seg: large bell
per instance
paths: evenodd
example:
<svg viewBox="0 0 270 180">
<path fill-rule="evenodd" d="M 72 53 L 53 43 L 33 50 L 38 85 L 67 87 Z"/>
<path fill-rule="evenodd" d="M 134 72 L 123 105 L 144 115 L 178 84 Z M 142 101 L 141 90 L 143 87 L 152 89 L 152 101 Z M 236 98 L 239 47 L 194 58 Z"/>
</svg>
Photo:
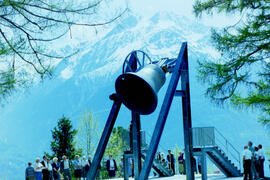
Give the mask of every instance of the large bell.
<svg viewBox="0 0 270 180">
<path fill-rule="evenodd" d="M 136 72 L 130 72 L 120 75 L 117 79 L 115 85 L 116 91 L 124 105 L 131 110 L 144 115 L 152 113 L 156 108 L 158 100 L 157 94 L 160 89 L 164 84 L 166 79 L 164 71 L 157 65 L 153 64 L 149 64 L 144 67 Z"/>
</svg>

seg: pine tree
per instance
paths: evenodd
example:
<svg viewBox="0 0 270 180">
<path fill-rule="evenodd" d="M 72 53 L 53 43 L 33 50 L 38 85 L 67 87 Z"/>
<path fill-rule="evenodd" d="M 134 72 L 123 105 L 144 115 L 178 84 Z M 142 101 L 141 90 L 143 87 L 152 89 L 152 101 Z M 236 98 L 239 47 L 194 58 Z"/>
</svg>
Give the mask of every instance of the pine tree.
<svg viewBox="0 0 270 180">
<path fill-rule="evenodd" d="M 53 152 L 54 156 L 58 157 L 60 160 L 64 154 L 65 155 L 70 159 L 74 159 L 75 156 L 78 151 L 76 151 L 75 146 L 74 138 L 77 133 L 77 130 L 73 129 L 71 122 L 69 119 L 63 116 L 62 118 L 58 120 L 58 122 L 57 127 L 56 127 L 51 131 L 52 133 L 51 149 Z"/>
<path fill-rule="evenodd" d="M 217 103 L 222 103 L 228 100 L 235 106 L 240 108 L 244 107 L 258 110 L 262 113 L 260 119 L 262 123 L 270 125 L 270 40 L 270 0 L 228 0 L 224 1 L 210 0 L 197 0 L 193 7 L 196 17 L 201 16 L 203 12 L 211 15 L 215 12 L 220 13 L 226 13 L 232 15 L 236 13 L 240 18 L 239 22 L 231 26 L 226 27 L 221 30 L 212 30 L 212 40 L 214 45 L 221 54 L 221 58 L 217 62 L 201 60 L 199 62 L 199 79 L 208 85 L 208 89 L 206 91 L 206 95 L 212 100 Z"/>
</svg>

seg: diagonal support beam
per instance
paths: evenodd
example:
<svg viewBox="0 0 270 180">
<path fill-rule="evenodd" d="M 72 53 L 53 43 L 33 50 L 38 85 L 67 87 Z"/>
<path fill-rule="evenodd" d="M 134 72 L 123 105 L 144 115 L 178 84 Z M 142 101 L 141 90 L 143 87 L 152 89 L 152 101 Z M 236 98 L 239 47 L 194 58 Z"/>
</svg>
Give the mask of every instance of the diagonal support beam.
<svg viewBox="0 0 270 180">
<path fill-rule="evenodd" d="M 187 48 L 187 44 L 188 43 L 184 42 L 181 47 L 181 49 L 178 56 L 176 64 L 174 68 L 170 82 L 163 102 L 159 115 L 153 134 L 151 140 L 147 154 L 143 167 L 140 174 L 139 179 L 142 180 L 148 179 L 148 178 L 154 158 L 160 141 L 161 135 L 163 131 L 168 114 L 171 105 L 176 89 L 181 73 L 181 70 L 183 66 L 183 63 L 184 57 L 187 53 L 186 54 Z"/>
<path fill-rule="evenodd" d="M 87 180 L 94 180 L 96 176 L 98 168 L 99 168 L 101 160 L 104 154 L 106 146 L 107 146 L 109 139 L 117 117 L 122 103 L 119 100 L 116 95 L 117 94 L 114 94 L 109 97 L 114 101 L 114 103 L 111 110 L 109 115 L 104 129 L 100 140 L 95 154 L 93 160 L 93 162 L 87 175 Z"/>
</svg>

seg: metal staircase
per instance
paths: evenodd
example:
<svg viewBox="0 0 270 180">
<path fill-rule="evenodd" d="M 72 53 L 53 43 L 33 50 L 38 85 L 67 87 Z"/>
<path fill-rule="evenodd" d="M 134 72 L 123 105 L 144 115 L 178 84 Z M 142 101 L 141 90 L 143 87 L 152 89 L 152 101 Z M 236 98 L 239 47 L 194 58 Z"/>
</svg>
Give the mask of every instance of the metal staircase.
<svg viewBox="0 0 270 180">
<path fill-rule="evenodd" d="M 168 167 L 166 165 L 162 164 L 162 162 L 156 158 L 155 158 L 152 164 L 152 170 L 158 174 L 161 177 L 173 176 L 173 174 L 172 170 L 168 169 Z M 147 151 L 149 147 L 149 144 L 148 139 L 152 138 L 150 137 L 152 136 L 148 133 L 144 131 L 143 131 L 141 135 L 142 137 L 142 152 L 141 156 L 144 162 L 146 155 Z M 158 148 L 164 152 L 166 152 L 166 150 L 160 143 Z"/>
<path fill-rule="evenodd" d="M 173 176 L 173 174 L 172 170 L 168 169 L 167 166 L 162 164 L 163 163 L 159 161 L 161 160 L 155 159 L 154 160 L 152 164 L 152 170 L 158 174 L 161 177 Z M 143 162 L 145 160 L 147 151 L 149 147 L 149 145 L 147 141 L 151 136 L 146 132 L 145 131 L 141 131 L 141 157 Z M 125 144 L 130 144 L 130 133 L 131 132 L 127 131 L 122 134 Z M 165 148 L 164 148 L 160 145 L 159 144 L 159 149 L 162 149 L 165 153 Z M 129 157 L 131 157 L 134 155 L 130 154 Z M 127 148 L 127 150 L 131 150 L 128 148 Z M 131 146 L 127 146 L 129 147 Z"/>
<path fill-rule="evenodd" d="M 158 159 L 154 159 L 152 166 L 153 170 L 161 177 L 173 176 L 173 172 L 169 169 L 163 165 L 162 164 Z M 144 161 L 146 154 L 145 152 L 142 152 L 141 156 Z"/>
<path fill-rule="evenodd" d="M 193 144 L 193 154 L 196 156 L 201 156 L 204 151 L 207 156 L 225 176 L 230 177 L 238 177 L 242 176 L 241 170 L 240 155 L 240 154 L 216 128 L 212 127 L 206 127 L 200 128 L 202 127 L 198 128 L 192 128 Z"/>
<path fill-rule="evenodd" d="M 242 175 L 240 171 L 234 163 L 230 160 L 229 159 L 222 150 L 217 147 L 216 148 L 212 148 L 212 151 L 207 152 L 207 154 L 209 158 L 223 173 L 225 175 L 228 177 L 238 177 Z"/>
</svg>

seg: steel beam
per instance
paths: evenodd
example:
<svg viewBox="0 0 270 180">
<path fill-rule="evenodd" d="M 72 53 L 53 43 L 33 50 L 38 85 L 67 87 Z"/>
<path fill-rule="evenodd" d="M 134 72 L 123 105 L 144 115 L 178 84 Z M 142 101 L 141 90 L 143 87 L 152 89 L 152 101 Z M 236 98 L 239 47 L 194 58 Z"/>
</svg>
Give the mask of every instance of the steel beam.
<svg viewBox="0 0 270 180">
<path fill-rule="evenodd" d="M 188 43 L 184 42 L 181 47 L 178 57 L 176 61 L 177 61 L 173 71 L 171 79 L 169 83 L 161 109 L 159 115 L 151 140 L 145 161 L 140 174 L 139 179 L 142 180 L 148 179 L 148 178 L 154 158 L 156 153 L 161 136 L 163 131 L 168 114 L 173 98 L 175 94 L 176 89 L 180 76 L 184 58 L 187 54 L 187 44 Z"/>
<path fill-rule="evenodd" d="M 114 125 L 120 109 L 122 103 L 119 100 L 114 93 L 110 98 L 114 101 L 109 115 L 105 126 L 100 140 L 95 154 L 93 159 L 93 163 L 91 164 L 90 169 L 87 175 L 87 180 L 94 180 L 96 176 L 98 168 L 99 168 L 101 160 L 104 154 L 105 150 L 106 147 Z"/>
<path fill-rule="evenodd" d="M 192 125 L 191 120 L 191 114 L 190 95 L 189 82 L 188 63 L 188 59 L 187 48 L 186 48 L 182 57 L 183 57 L 183 64 L 181 76 L 181 90 L 185 92 L 185 96 L 182 96 L 182 103 L 183 123 L 184 136 L 185 152 L 185 157 L 186 171 L 186 175 L 188 180 L 194 180 L 194 174 L 193 169 L 196 167 L 193 167 L 192 158 L 192 134 L 191 129 Z"/>
<path fill-rule="evenodd" d="M 134 174 L 135 180 L 138 180 L 140 171 L 141 171 L 141 136 L 140 132 L 141 128 L 140 121 L 140 115 L 137 113 L 132 111 L 132 123 L 133 129 L 132 127 L 133 139 L 133 146 L 134 164 Z"/>
<path fill-rule="evenodd" d="M 181 90 L 176 90 L 175 95 L 176 96 L 185 96 L 185 91 Z"/>
<path fill-rule="evenodd" d="M 201 171 L 202 175 L 201 173 L 201 179 L 203 180 L 207 180 L 207 168 L 206 155 L 206 151 L 204 150 L 202 150 L 201 161 Z"/>
</svg>

